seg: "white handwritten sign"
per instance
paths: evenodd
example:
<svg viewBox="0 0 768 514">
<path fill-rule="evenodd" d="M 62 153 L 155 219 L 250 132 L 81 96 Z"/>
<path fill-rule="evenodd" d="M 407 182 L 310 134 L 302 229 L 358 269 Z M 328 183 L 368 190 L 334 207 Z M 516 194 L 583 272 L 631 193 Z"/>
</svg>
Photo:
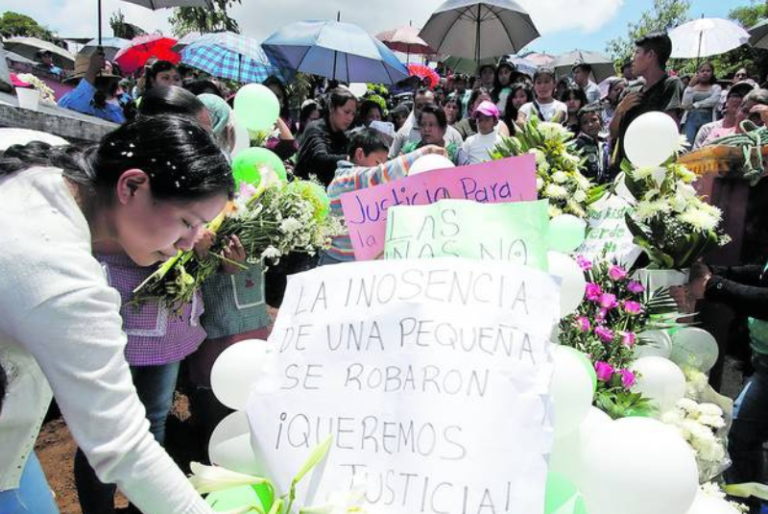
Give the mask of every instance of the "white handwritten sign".
<svg viewBox="0 0 768 514">
<path fill-rule="evenodd" d="M 624 199 L 616 195 L 610 195 L 600 200 L 590 207 L 587 232 L 585 241 L 575 253 L 591 259 L 601 258 L 604 251 L 607 259 L 617 261 L 631 267 L 641 254 L 643 250 L 633 242 L 633 237 L 626 225 L 625 214 L 633 211 L 633 206 Z"/>
<path fill-rule="evenodd" d="M 434 513 L 445 514 L 544 513 L 545 460 L 552 441 L 549 389 L 552 371 L 549 336 L 555 320 L 560 288 L 555 279 L 540 271 L 507 262 L 456 259 L 362 262 L 320 268 L 292 277 L 270 341 L 268 373 L 260 378 L 251 395 L 248 408 L 254 446 L 263 459 L 268 475 L 285 486 L 314 447 L 332 434 L 332 446 L 325 466 L 310 482 L 302 504 L 321 504 L 331 492 L 350 489 L 354 481 L 364 481 L 366 501 L 394 514 Z"/>
</svg>

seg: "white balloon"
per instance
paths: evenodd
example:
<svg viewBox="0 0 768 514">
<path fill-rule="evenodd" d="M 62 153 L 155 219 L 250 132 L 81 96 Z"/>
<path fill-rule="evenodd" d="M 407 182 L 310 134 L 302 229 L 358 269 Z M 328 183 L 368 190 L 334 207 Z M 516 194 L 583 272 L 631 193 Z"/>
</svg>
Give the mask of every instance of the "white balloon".
<svg viewBox="0 0 768 514">
<path fill-rule="evenodd" d="M 578 428 L 571 433 L 564 436 L 555 438 L 549 461 L 549 471 L 558 473 L 568 478 L 580 488 L 584 477 L 584 462 L 590 457 L 584 453 L 587 445 L 599 427 L 612 422 L 611 418 L 601 410 L 595 407 L 590 407 L 587 415 Z"/>
<path fill-rule="evenodd" d="M 250 426 L 245 412 L 238 411 L 229 415 L 220 422 L 214 430 L 209 441 L 209 457 L 212 463 L 232 471 L 254 475 L 264 471 L 251 445 L 251 437 Z"/>
<path fill-rule="evenodd" d="M 583 272 L 575 260 L 569 256 L 562 253 L 549 251 L 548 258 L 549 273 L 554 276 L 561 278 L 560 305 L 560 316 L 564 317 L 576 311 L 579 306 L 583 301 L 586 289 L 586 281 Z"/>
<path fill-rule="evenodd" d="M 672 339 L 666 331 L 657 330 L 641 332 L 639 336 L 641 344 L 637 344 L 634 348 L 635 359 L 654 356 L 669 359 L 672 352 Z"/>
<path fill-rule="evenodd" d="M 739 514 L 739 511 L 724 499 L 713 497 L 699 491 L 691 508 L 685 514 Z"/>
<path fill-rule="evenodd" d="M 630 124 L 625 135 L 624 146 L 627 157 L 635 167 L 659 167 L 673 155 L 679 144 L 679 130 L 677 125 L 671 117 L 661 112 L 650 112 L 640 116 Z"/>
<path fill-rule="evenodd" d="M 348 88 L 358 99 L 363 97 L 367 92 L 368 88 L 366 83 L 351 83 Z"/>
<path fill-rule="evenodd" d="M 455 167 L 454 163 L 446 157 L 435 154 L 430 154 L 421 157 L 414 162 L 409 171 L 409 175 L 414 175 L 430 171 L 447 169 Z"/>
<path fill-rule="evenodd" d="M 650 399 L 652 404 L 658 408 L 659 414 L 663 414 L 674 407 L 680 399 L 684 397 L 686 390 L 686 384 L 685 377 L 682 371 L 675 363 L 661 357 L 650 356 L 639 359 L 632 365 L 638 380 L 631 390 L 641 393 L 646 397 Z"/>
<path fill-rule="evenodd" d="M 719 353 L 719 348 L 716 339 L 707 331 L 702 329 L 689 327 L 682 329 L 675 333 L 672 339 L 672 347 L 671 360 L 681 366 L 693 366 L 705 373 L 709 372 L 714 366 L 717 361 Z"/>
<path fill-rule="evenodd" d="M 245 408 L 251 388 L 258 378 L 266 358 L 267 342 L 260 340 L 246 340 L 237 343 L 224 350 L 215 361 L 211 371 L 211 386 L 215 396 L 224 405 L 236 410 L 241 410 Z"/>
<path fill-rule="evenodd" d="M 250 136 L 248 131 L 246 127 L 237 121 L 235 120 L 234 124 L 235 130 L 235 143 L 231 153 L 232 158 L 235 158 L 238 154 L 244 150 L 249 148 L 251 144 Z"/>
<path fill-rule="evenodd" d="M 554 404 L 554 432 L 556 437 L 564 436 L 575 431 L 584 420 L 589 412 L 593 401 L 593 384 L 592 379 L 584 363 L 578 356 L 576 351 L 562 346 L 553 346 L 552 350 L 554 371 L 551 386 L 551 393 Z"/>
<path fill-rule="evenodd" d="M 629 417 L 597 427 L 594 437 L 587 442 L 584 452 L 588 457 L 584 462 L 584 475 L 581 486 L 589 514 L 684 514 L 692 506 L 698 490 L 698 471 L 694 453 L 676 429 L 653 419 Z"/>
<path fill-rule="evenodd" d="M 550 250 L 567 253 L 575 251 L 584 241 L 586 232 L 586 221 L 569 214 L 565 214 L 554 217 L 550 220 L 548 240 Z"/>
</svg>

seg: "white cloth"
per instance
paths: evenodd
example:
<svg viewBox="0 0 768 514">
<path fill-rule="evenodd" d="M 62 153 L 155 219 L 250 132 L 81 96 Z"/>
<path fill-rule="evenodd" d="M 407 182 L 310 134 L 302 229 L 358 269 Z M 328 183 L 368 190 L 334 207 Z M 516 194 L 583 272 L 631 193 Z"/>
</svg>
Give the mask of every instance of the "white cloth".
<svg viewBox="0 0 768 514">
<path fill-rule="evenodd" d="M 390 147 L 389 158 L 394 159 L 400 155 L 404 146 L 409 142 L 421 142 L 421 134 L 413 112 L 412 112 L 406 120 L 404 124 L 396 134 Z M 461 135 L 456 129 L 449 125 L 446 130 L 444 138 L 446 145 L 453 143 L 458 147 L 463 143 L 463 139 Z"/>
<path fill-rule="evenodd" d="M 587 87 L 582 88 L 587 98 L 588 105 L 589 104 L 601 101 L 601 92 L 599 86 L 593 82 L 589 81 L 586 86 Z"/>
<path fill-rule="evenodd" d="M 489 134 L 483 135 L 479 133 L 469 137 L 463 144 L 461 148 L 467 156 L 470 164 L 476 164 L 491 161 L 489 153 L 502 141 L 497 129 Z"/>
<path fill-rule="evenodd" d="M 564 103 L 554 99 L 552 102 L 545 104 L 534 102 L 530 102 L 525 104 L 520 108 L 520 112 L 526 114 L 526 119 L 530 119 L 534 115 L 541 119 L 542 115 L 544 119 L 540 121 L 551 122 L 556 115 L 559 115 L 557 119 L 558 122 L 563 122 L 567 120 L 568 114 L 567 106 Z"/>
<path fill-rule="evenodd" d="M 150 433 L 145 410 L 138 398 L 123 353 L 127 338 L 122 330 L 119 292 L 109 287 L 101 266 L 91 253 L 91 234 L 87 221 L 72 196 L 60 171 L 53 168 L 33 168 L 0 179 L 0 300 L 0 361 L 9 374 L 8 393 L 0 421 L 0 491 L 18 488 L 22 470 L 31 452 L 53 393 L 74 438 L 103 482 L 116 484 L 144 514 L 209 514 L 213 512 L 193 489 L 186 478 Z"/>
</svg>

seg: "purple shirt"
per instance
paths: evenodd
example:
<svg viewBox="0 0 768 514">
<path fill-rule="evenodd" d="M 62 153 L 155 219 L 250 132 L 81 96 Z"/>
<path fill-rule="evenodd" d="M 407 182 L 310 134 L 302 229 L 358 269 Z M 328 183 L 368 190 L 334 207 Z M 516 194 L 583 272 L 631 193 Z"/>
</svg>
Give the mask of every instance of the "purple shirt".
<svg viewBox="0 0 768 514">
<path fill-rule="evenodd" d="M 179 361 L 197 350 L 206 337 L 206 333 L 199 321 L 200 315 L 204 312 L 202 298 L 198 291 L 191 303 L 185 305 L 180 315 L 157 302 L 149 302 L 139 307 L 127 304 L 132 300 L 132 291 L 155 271 L 155 267 L 139 267 L 124 255 L 111 255 L 95 254 L 96 259 L 103 265 L 109 284 L 120 293 L 122 300 L 121 315 L 123 319 L 123 329 L 127 336 L 127 344 L 125 348 L 125 357 L 130 366 L 146 366 L 161 365 Z"/>
</svg>

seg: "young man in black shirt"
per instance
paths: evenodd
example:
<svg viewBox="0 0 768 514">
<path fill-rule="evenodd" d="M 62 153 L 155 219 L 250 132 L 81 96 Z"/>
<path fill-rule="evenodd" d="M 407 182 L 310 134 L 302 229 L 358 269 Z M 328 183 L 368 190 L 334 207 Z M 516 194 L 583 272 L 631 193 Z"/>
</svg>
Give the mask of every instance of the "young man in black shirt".
<svg viewBox="0 0 768 514">
<path fill-rule="evenodd" d="M 666 65 L 672 50 L 671 40 L 665 33 L 655 32 L 645 36 L 635 42 L 636 48 L 632 64 L 632 72 L 641 79 L 631 84 L 625 89 L 610 126 L 610 133 L 617 151 L 611 165 L 615 173 L 625 156 L 624 147 L 624 137 L 629 126 L 633 121 L 643 114 L 656 111 L 665 112 L 679 122 L 683 91 L 682 83 L 678 78 L 669 76 L 666 72 Z"/>
</svg>

